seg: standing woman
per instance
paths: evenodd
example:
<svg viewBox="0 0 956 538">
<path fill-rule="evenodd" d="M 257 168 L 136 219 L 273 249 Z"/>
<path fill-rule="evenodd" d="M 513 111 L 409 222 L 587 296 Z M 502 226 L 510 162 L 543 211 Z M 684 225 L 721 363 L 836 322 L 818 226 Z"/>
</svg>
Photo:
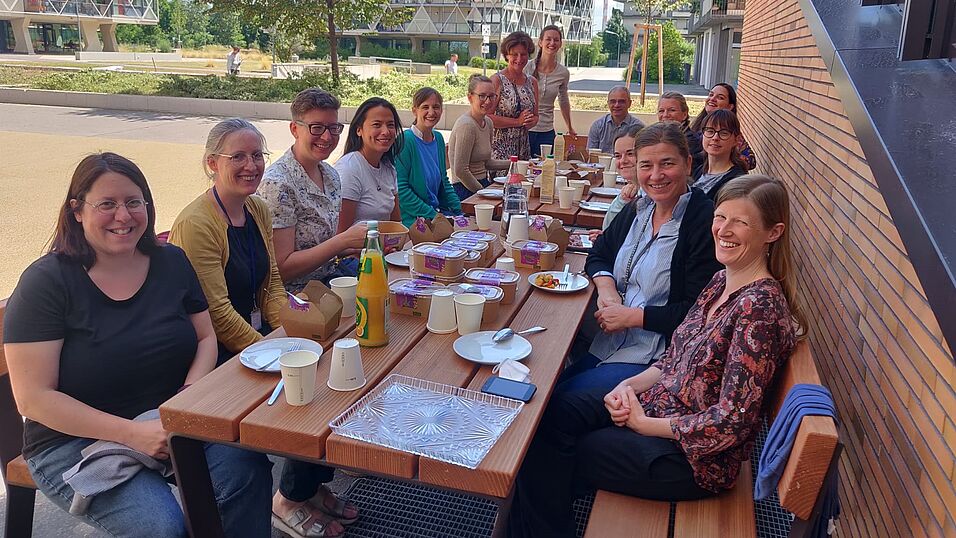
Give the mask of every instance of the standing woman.
<svg viewBox="0 0 956 538">
<path fill-rule="evenodd" d="M 497 99 L 493 83 L 490 78 L 474 73 L 468 79 L 468 99 L 470 107 L 468 113 L 460 116 L 453 126 L 449 141 L 449 155 L 452 185 L 460 200 L 465 200 L 479 190 L 489 185 L 488 170 L 506 169 L 510 162 L 506 160 L 493 159 L 491 142 L 493 129 L 492 120 L 487 116 L 495 110 Z"/>
<path fill-rule="evenodd" d="M 701 135 L 708 115 L 715 110 L 722 109 L 729 110 L 737 114 L 737 94 L 734 88 L 730 85 L 726 83 L 717 83 L 710 91 L 703 110 L 700 112 L 691 125 L 691 130 Z M 756 157 L 753 151 L 742 135 L 738 137 L 738 150 L 742 159 L 747 163 L 747 170 L 753 170 L 756 166 Z"/>
<path fill-rule="evenodd" d="M 45 496 L 64 511 L 70 511 L 75 492 L 62 475 L 84 458 L 81 451 L 99 440 L 117 442 L 156 460 L 169 460 L 168 434 L 158 419 L 132 419 L 155 408 L 212 370 L 216 362 L 216 338 L 200 284 L 183 251 L 173 245 L 161 246 L 156 237 L 154 201 L 143 173 L 132 161 L 111 152 L 87 156 L 77 165 L 59 215 L 50 251 L 25 270 L 9 300 L 4 318 L 4 350 L 12 389 L 18 408 L 24 417 L 23 454 L 35 483 Z M 75 517 L 114 536 L 187 537 L 184 515 L 163 474 L 145 467 L 125 482 L 96 495 L 83 514 Z M 269 536 L 268 498 L 272 481 L 269 461 L 264 455 L 216 444 L 206 444 L 205 454 L 227 536 Z"/>
<path fill-rule="evenodd" d="M 558 62 L 558 55 L 562 46 L 563 37 L 560 27 L 553 25 L 549 25 L 544 27 L 539 37 L 537 57 L 525 66 L 525 73 L 537 81 L 539 90 L 538 99 L 539 120 L 529 131 L 529 139 L 532 156 L 547 157 L 539 154 L 541 144 L 552 145 L 555 137 L 554 120 L 554 103 L 557 98 L 567 129 L 566 133 L 573 136 L 577 134 L 572 126 L 570 102 L 568 91 L 570 75 L 569 70 Z"/>
<path fill-rule="evenodd" d="M 738 140 L 740 136 L 740 128 L 735 114 L 729 110 L 719 109 L 709 114 L 702 130 L 705 151 L 707 158 L 701 166 L 694 170 L 693 177 L 695 181 L 693 186 L 699 188 L 713 200 L 717 199 L 718 193 L 723 186 L 733 178 L 746 174 L 747 163 L 742 160 L 738 151 Z"/>
<path fill-rule="evenodd" d="M 273 248 L 272 225 L 268 205 L 254 194 L 263 176 L 267 155 L 264 136 L 254 125 L 242 118 L 232 118 L 221 122 L 212 128 L 207 138 L 203 160 L 204 170 L 214 185 L 193 201 L 177 216 L 170 233 L 169 242 L 182 248 L 195 269 L 206 297 L 219 345 L 217 366 L 280 326 L 278 315 L 285 295 Z"/>
<path fill-rule="evenodd" d="M 523 73 L 531 55 L 535 51 L 533 42 L 528 34 L 521 31 L 510 33 L 501 43 L 500 47 L 503 55 L 507 62 L 507 67 L 492 76 L 495 94 L 499 96 L 495 113 L 490 115 L 495 128 L 492 139 L 492 150 L 494 159 L 509 159 L 513 154 L 522 160 L 528 160 L 531 154 L 528 130 L 539 123 L 537 97 L 539 93 L 537 80 Z"/>
<path fill-rule="evenodd" d="M 401 221 L 398 196 L 395 163 L 397 155 L 401 153 L 403 142 L 397 136 L 401 129 L 400 119 L 396 109 L 389 101 L 379 97 L 373 97 L 363 102 L 356 111 L 348 132 L 344 154 L 334 165 L 340 177 L 342 189 L 342 200 L 337 233 L 343 233 L 357 221 Z"/>
<path fill-rule="evenodd" d="M 448 215 L 461 215 L 460 200 L 447 177 L 446 148 L 443 136 L 434 128 L 441 119 L 443 103 L 441 94 L 433 88 L 423 87 L 412 96 L 412 111 L 415 117 L 411 128 L 403 132 L 402 150 L 396 161 L 397 185 L 402 221 L 408 227 L 420 216 L 430 220 L 439 212 Z"/>
</svg>

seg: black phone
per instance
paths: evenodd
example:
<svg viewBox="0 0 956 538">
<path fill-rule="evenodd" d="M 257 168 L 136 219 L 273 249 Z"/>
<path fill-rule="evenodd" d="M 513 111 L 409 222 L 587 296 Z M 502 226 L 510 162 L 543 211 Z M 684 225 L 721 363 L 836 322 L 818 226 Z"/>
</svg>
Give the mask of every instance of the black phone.
<svg viewBox="0 0 956 538">
<path fill-rule="evenodd" d="M 535 384 L 520 382 L 495 376 L 493 376 L 486 381 L 481 390 L 481 392 L 527 402 L 531 399 L 536 390 Z"/>
</svg>

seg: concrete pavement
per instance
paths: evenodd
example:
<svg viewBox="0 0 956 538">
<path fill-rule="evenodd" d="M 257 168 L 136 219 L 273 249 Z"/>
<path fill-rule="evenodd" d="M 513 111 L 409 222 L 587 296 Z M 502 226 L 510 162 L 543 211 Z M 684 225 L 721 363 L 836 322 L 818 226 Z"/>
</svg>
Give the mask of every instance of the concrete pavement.
<svg viewBox="0 0 956 538">
<path fill-rule="evenodd" d="M 568 69 L 571 73 L 569 90 L 576 93 L 591 93 L 606 94 L 612 87 L 624 84 L 624 68 L 595 67 L 581 68 L 572 67 Z M 665 91 L 677 91 L 690 98 L 692 97 L 705 98 L 709 90 L 698 85 L 688 84 L 664 84 Z M 648 81 L 646 95 L 656 97 L 658 85 L 656 81 Z M 640 93 L 640 83 L 631 83 L 631 92 Z"/>
</svg>

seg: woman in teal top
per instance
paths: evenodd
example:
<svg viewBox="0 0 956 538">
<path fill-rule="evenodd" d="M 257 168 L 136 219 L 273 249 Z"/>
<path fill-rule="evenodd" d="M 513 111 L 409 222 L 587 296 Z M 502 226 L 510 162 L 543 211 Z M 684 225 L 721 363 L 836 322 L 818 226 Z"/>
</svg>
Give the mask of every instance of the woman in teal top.
<svg viewBox="0 0 956 538">
<path fill-rule="evenodd" d="M 398 195 L 403 223 L 409 227 L 419 216 L 430 220 L 439 212 L 448 215 L 461 215 L 461 202 L 447 178 L 446 147 L 442 135 L 434 129 L 442 115 L 442 97 L 438 91 L 429 87 L 423 87 L 414 94 L 412 110 L 415 117 L 412 127 L 403 132 L 404 140 L 403 148 L 396 161 Z"/>
</svg>

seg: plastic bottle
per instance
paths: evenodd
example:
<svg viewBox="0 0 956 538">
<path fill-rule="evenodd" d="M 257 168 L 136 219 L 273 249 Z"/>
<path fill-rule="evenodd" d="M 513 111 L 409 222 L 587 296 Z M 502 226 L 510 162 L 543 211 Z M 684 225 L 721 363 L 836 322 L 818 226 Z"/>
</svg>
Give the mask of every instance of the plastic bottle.
<svg viewBox="0 0 956 538">
<path fill-rule="evenodd" d="M 508 223 L 511 215 L 519 214 L 528 215 L 527 196 L 522 184 L 525 178 L 518 173 L 517 166 L 518 156 L 511 156 L 507 182 L 504 189 L 503 210 L 503 222 Z"/>
<path fill-rule="evenodd" d="M 356 292 L 356 337 L 362 347 L 378 347 L 388 344 L 389 304 L 389 297 L 386 268 L 377 230 L 370 230 L 367 235 L 366 246 L 360 263 L 358 281 Z"/>
<path fill-rule="evenodd" d="M 565 139 L 563 133 L 558 132 L 556 135 L 553 146 L 553 154 L 554 158 L 558 161 L 562 161 L 566 160 L 566 148 Z"/>
</svg>

